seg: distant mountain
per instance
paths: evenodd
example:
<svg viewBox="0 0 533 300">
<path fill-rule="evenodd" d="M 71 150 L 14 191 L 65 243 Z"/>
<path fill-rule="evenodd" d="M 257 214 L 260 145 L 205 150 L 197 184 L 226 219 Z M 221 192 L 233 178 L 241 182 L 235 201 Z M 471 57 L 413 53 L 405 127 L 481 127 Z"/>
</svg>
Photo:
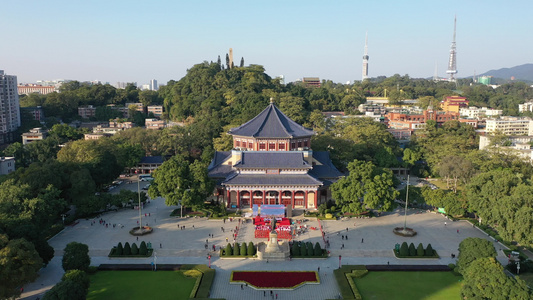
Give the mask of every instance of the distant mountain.
<svg viewBox="0 0 533 300">
<path fill-rule="evenodd" d="M 491 70 L 482 74 L 476 76 L 492 76 L 495 78 L 500 78 L 506 80 L 510 80 L 512 76 L 516 80 L 533 81 L 533 63 L 528 63 L 530 64 L 525 64 L 509 68 L 504 68 L 496 70 Z"/>
</svg>

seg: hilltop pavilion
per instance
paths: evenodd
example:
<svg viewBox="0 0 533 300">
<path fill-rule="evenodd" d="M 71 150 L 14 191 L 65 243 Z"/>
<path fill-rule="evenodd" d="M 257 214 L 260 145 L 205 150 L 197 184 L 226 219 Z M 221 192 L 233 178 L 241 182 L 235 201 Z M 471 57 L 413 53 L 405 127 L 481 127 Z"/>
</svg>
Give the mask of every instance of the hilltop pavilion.
<svg viewBox="0 0 533 300">
<path fill-rule="evenodd" d="M 313 131 L 298 124 L 285 115 L 271 101 L 270 105 L 254 118 L 237 128 L 232 128 L 229 132 L 233 137 L 233 151 L 217 151 L 208 169 L 209 177 L 217 180 L 217 190 L 229 207 L 238 208 L 250 208 L 255 204 L 259 206 L 263 204 L 269 205 L 280 204 L 297 209 L 315 209 L 330 198 L 327 187 L 343 175 L 332 163 L 328 151 L 311 151 L 311 138 Z"/>
</svg>

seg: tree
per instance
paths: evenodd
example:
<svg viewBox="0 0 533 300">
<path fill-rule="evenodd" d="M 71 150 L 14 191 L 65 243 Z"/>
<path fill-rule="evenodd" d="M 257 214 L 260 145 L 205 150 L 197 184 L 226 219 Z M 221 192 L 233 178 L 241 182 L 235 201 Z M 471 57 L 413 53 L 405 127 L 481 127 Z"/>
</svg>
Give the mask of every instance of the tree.
<svg viewBox="0 0 533 300">
<path fill-rule="evenodd" d="M 496 251 L 492 243 L 487 240 L 479 238 L 465 238 L 459 245 L 459 254 L 457 262 L 457 266 L 460 273 L 464 274 L 464 273 L 471 263 L 476 260 L 482 258 L 492 258 L 496 257 Z"/>
<path fill-rule="evenodd" d="M 501 265 L 494 257 L 485 257 L 474 260 L 463 272 L 464 279 L 461 291 L 462 296 L 466 299 L 531 299 L 531 295 L 527 286 L 524 281 L 518 278 L 509 277 L 505 274 Z"/>
<path fill-rule="evenodd" d="M 131 247 L 129 243 L 130 242 L 126 242 L 124 245 L 123 254 L 124 255 L 129 256 L 127 255 L 131 255 Z"/>
<path fill-rule="evenodd" d="M 88 245 L 76 242 L 71 242 L 65 247 L 62 262 L 63 269 L 66 271 L 73 270 L 78 270 L 87 271 L 89 267 L 91 260 L 88 253 L 89 251 Z"/>
<path fill-rule="evenodd" d="M 119 242 L 116 248 L 115 253 L 117 255 L 123 255 L 123 246 L 121 242 Z"/>
<path fill-rule="evenodd" d="M 428 244 L 425 251 L 425 256 L 434 256 L 434 250 L 432 248 L 431 244 Z"/>
<path fill-rule="evenodd" d="M 228 243 L 225 249 L 225 256 L 232 256 L 233 254 L 233 249 L 230 243 Z"/>
<path fill-rule="evenodd" d="M 235 243 L 233 249 L 233 254 L 234 256 L 238 256 L 241 255 L 240 252 L 240 245 L 239 243 Z"/>
<path fill-rule="evenodd" d="M 253 243 L 253 242 L 250 241 L 248 244 L 248 248 L 247 251 L 248 255 L 254 255 L 256 254 L 255 247 Z"/>
<path fill-rule="evenodd" d="M 413 257 L 417 255 L 417 251 L 413 243 L 410 243 L 409 246 L 409 256 L 412 256 Z"/>
<path fill-rule="evenodd" d="M 298 243 L 297 242 L 293 242 L 291 249 L 291 252 L 292 256 L 300 256 L 300 247 Z"/>
<path fill-rule="evenodd" d="M 246 243 L 243 242 L 240 247 L 240 254 L 243 256 L 247 256 L 247 247 Z"/>
<path fill-rule="evenodd" d="M 402 256 L 409 256 L 409 248 L 407 243 L 405 242 L 403 242 L 400 247 L 399 255 Z"/>
<path fill-rule="evenodd" d="M 305 243 L 302 243 L 300 247 L 300 255 L 304 257 L 307 256 L 308 251 L 307 246 Z"/>
<path fill-rule="evenodd" d="M 142 241 L 139 248 L 139 254 L 142 255 L 147 255 L 148 251 L 147 246 L 145 242 L 146 241 Z"/>
<path fill-rule="evenodd" d="M 131 254 L 134 255 L 138 255 L 139 253 L 139 249 L 137 245 L 135 244 L 137 243 L 132 243 L 131 250 Z"/>
<path fill-rule="evenodd" d="M 419 243 L 419 244 L 416 250 L 416 256 L 424 256 L 424 248 L 422 244 L 423 243 Z"/>
<path fill-rule="evenodd" d="M 0 299 L 6 299 L 20 296 L 20 290 L 17 288 L 35 280 L 38 276 L 38 272 L 42 266 L 43 263 L 33 244 L 24 239 L 17 239 L 9 240 L 8 236 L 0 233 L 0 279 Z"/>
<path fill-rule="evenodd" d="M 66 272 L 65 272 L 61 280 L 63 281 L 70 280 L 80 283 L 85 289 L 87 293 L 90 286 L 90 281 L 89 277 L 86 272 L 79 270 L 71 270 Z"/>
<path fill-rule="evenodd" d="M 322 256 L 322 249 L 319 243 L 317 241 L 315 244 L 314 251 L 314 255 L 317 256 Z"/>
<path fill-rule="evenodd" d="M 355 213 L 360 212 L 367 208 L 376 209 L 383 211 L 391 210 L 394 199 L 400 194 L 394 188 L 393 176 L 391 171 L 375 167 L 371 162 L 366 162 L 355 160 L 348 165 L 349 175 L 340 179 L 331 186 L 332 195 L 338 205 L 342 206 L 342 211 Z"/>
<path fill-rule="evenodd" d="M 77 281 L 73 280 L 63 280 L 57 284 L 50 290 L 44 295 L 43 300 L 85 300 L 87 295 L 87 289 L 83 285 L 83 284 Z"/>
</svg>

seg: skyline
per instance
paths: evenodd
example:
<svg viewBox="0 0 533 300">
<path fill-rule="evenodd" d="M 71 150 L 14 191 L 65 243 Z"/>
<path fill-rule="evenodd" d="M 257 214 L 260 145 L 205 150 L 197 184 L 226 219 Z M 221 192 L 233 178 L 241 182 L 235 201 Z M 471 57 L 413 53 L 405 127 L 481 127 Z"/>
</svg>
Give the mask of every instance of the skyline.
<svg viewBox="0 0 533 300">
<path fill-rule="evenodd" d="M 223 63 L 229 48 L 233 48 L 236 66 L 244 56 L 245 64 L 261 64 L 272 78 L 283 74 L 287 83 L 303 77 L 318 77 L 341 83 L 361 79 L 366 31 L 368 33 L 369 77 L 400 75 L 408 75 L 415 78 L 431 78 L 437 63 L 440 78 L 445 76 L 453 34 L 454 16 L 457 16 L 457 77 L 462 78 L 496 69 L 531 63 L 530 50 L 533 46 L 533 41 L 526 38 L 533 22 L 529 20 L 528 12 L 533 8 L 533 2 L 515 1 L 512 5 L 490 0 L 477 3 L 408 1 L 403 3 L 392 1 L 367 2 L 345 1 L 329 4 L 317 1 L 302 1 L 257 3 L 242 1 L 213 2 L 209 1 L 125 1 L 78 3 L 51 0 L 46 2 L 34 1 L 16 1 L 4 6 L 0 13 L 0 25 L 7 30 L 0 32 L 0 68 L 10 75 L 18 75 L 18 83 L 30 83 L 39 80 L 69 79 L 84 81 L 98 80 L 113 84 L 117 82 L 137 82 L 140 86 L 155 78 L 161 84 L 182 78 L 193 65 L 206 61 L 216 61 L 219 54 Z"/>
</svg>

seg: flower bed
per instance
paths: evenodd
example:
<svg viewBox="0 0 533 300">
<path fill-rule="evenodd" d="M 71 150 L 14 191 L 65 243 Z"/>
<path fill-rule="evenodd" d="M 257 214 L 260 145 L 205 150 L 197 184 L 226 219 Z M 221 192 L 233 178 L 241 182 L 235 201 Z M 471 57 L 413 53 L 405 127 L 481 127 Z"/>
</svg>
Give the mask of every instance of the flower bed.
<svg viewBox="0 0 533 300">
<path fill-rule="evenodd" d="M 303 271 L 299 272 L 295 271 L 294 272 L 288 271 L 233 271 L 230 280 L 231 283 L 245 283 L 257 289 L 295 289 L 306 283 L 311 284 L 319 284 L 320 282 L 317 272 L 313 271 Z"/>
</svg>

